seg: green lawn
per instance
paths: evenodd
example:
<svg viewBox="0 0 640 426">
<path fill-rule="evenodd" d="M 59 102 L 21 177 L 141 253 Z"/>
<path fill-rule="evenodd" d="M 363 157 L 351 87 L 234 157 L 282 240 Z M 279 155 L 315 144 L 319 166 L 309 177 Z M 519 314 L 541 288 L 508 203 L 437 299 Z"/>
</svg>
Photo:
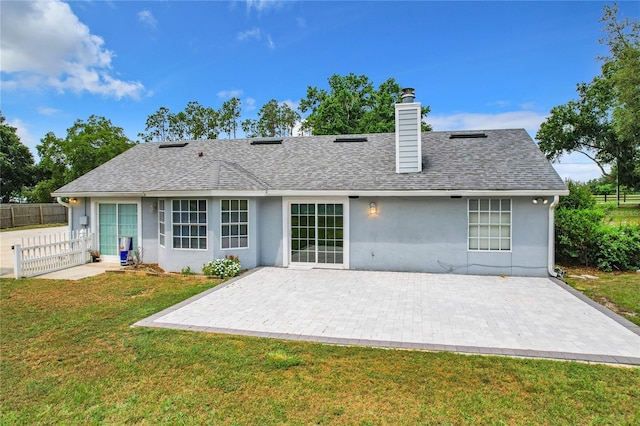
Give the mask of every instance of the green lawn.
<svg viewBox="0 0 640 426">
<path fill-rule="evenodd" d="M 1 344 L 0 408 L 2 424 L 252 424 L 338 424 L 361 425 L 406 424 L 640 424 L 640 369 L 568 362 L 338 346 L 193 332 L 129 327 L 134 322 L 212 286 L 212 282 L 179 277 L 154 277 L 105 274 L 75 282 L 34 279 L 0 280 Z"/>
<path fill-rule="evenodd" d="M 585 274 L 599 277 L 596 279 L 589 279 L 573 278 L 568 276 L 563 280 L 573 287 L 586 295 L 590 298 L 614 311 L 640 327 L 640 273 L 636 272 L 614 273 L 604 273 L 595 269 L 583 269 L 567 268 L 567 275 L 581 275 Z"/>
<path fill-rule="evenodd" d="M 609 203 L 600 207 L 606 212 L 603 222 L 605 225 L 616 226 L 640 225 L 640 208 L 638 204 L 632 205 L 625 205 L 617 206 L 614 204 Z"/>
</svg>

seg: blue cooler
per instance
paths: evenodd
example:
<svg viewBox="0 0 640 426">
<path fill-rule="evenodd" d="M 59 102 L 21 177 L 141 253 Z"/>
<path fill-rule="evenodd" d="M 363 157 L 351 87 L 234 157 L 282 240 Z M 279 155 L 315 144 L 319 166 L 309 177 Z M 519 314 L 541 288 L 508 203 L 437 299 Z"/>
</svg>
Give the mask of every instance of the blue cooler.
<svg viewBox="0 0 640 426">
<path fill-rule="evenodd" d="M 120 238 L 120 260 L 121 266 L 125 266 L 133 264 L 133 237 L 125 236 Z"/>
</svg>

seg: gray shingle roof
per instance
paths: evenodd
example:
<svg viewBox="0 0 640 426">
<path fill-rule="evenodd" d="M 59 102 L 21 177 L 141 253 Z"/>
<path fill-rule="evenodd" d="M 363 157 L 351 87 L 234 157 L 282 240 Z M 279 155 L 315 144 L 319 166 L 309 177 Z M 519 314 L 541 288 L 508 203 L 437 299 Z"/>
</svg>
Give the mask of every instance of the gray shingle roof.
<svg viewBox="0 0 640 426">
<path fill-rule="evenodd" d="M 235 191 L 264 190 L 384 191 L 425 190 L 529 190 L 566 191 L 566 186 L 524 129 L 486 130 L 487 138 L 449 139 L 450 134 L 470 132 L 423 132 L 422 137 L 423 172 L 413 174 L 395 174 L 395 133 L 359 135 L 368 137 L 368 142 L 334 143 L 335 136 L 317 136 L 285 138 L 281 145 L 251 145 L 251 139 L 203 141 L 191 141 L 184 147 L 160 149 L 158 143 L 140 144 L 56 191 L 56 195 L 70 195 L 84 193 L 227 190 Z"/>
</svg>

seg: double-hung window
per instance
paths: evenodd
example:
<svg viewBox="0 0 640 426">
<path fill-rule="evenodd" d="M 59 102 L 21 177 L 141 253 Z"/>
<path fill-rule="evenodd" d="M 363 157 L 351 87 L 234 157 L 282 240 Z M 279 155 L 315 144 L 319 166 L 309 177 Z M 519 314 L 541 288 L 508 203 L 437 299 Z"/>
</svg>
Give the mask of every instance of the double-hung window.
<svg viewBox="0 0 640 426">
<path fill-rule="evenodd" d="M 248 248 L 248 200 L 223 199 L 221 202 L 221 249 Z"/>
<path fill-rule="evenodd" d="M 468 248 L 472 251 L 507 251 L 511 250 L 511 199 L 470 199 L 468 202 L 468 224 L 469 228 L 468 233 Z"/>
<path fill-rule="evenodd" d="M 173 249 L 192 249 L 207 250 L 207 204 L 206 200 L 173 200 L 172 207 Z"/>
</svg>

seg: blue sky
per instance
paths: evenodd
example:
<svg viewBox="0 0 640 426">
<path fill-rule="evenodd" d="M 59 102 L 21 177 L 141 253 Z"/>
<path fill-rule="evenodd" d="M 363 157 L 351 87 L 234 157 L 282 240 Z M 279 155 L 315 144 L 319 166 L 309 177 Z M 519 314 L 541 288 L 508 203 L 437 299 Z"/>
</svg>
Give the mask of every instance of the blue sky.
<svg viewBox="0 0 640 426">
<path fill-rule="evenodd" d="M 0 109 L 35 155 L 38 141 L 50 130 L 62 138 L 76 119 L 86 120 L 91 114 L 103 116 L 124 129 L 128 137 L 136 141 L 148 117 L 163 106 L 178 113 L 191 101 L 216 108 L 233 95 L 242 99 L 242 118 L 254 118 L 260 107 L 272 98 L 296 107 L 309 86 L 325 87 L 331 74 L 366 74 L 376 85 L 393 76 L 402 86 L 415 87 L 418 100 L 432 108 L 427 120 L 437 130 L 505 128 L 526 128 L 533 137 L 552 107 L 576 97 L 575 84 L 592 79 L 601 69 L 596 57 L 607 52 L 597 41 L 603 36 L 601 19 L 604 2 L 494 2 L 270 1 L 134 1 L 18 2 L 2 1 Z M 561 176 L 583 181 L 600 176 L 597 167 L 580 155 L 572 155 L 555 166 Z M 619 2 L 621 17 L 639 17 L 638 2 Z"/>
</svg>

